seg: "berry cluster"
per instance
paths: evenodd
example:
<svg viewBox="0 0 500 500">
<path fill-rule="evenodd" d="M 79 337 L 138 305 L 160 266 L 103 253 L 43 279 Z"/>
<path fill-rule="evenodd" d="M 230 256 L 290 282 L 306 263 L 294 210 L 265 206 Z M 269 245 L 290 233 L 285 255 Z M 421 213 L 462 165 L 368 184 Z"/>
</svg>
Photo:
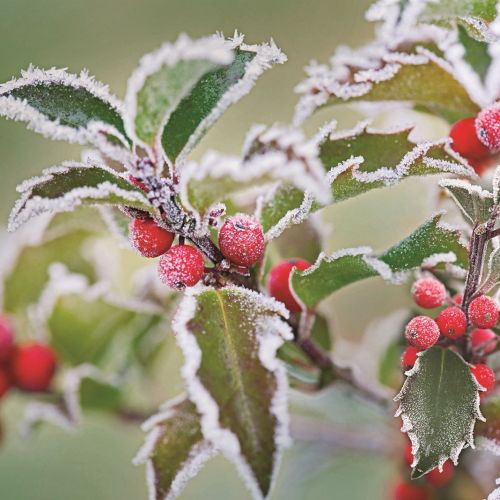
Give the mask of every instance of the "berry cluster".
<svg viewBox="0 0 500 500">
<path fill-rule="evenodd" d="M 478 174 L 482 174 L 485 169 L 488 165 L 488 158 L 500 152 L 500 102 L 484 109 L 475 117 L 466 118 L 455 123 L 452 127 L 449 135 L 453 142 L 452 146 L 455 151 L 468 160 Z"/>
<path fill-rule="evenodd" d="M 4 396 L 13 386 L 23 391 L 38 392 L 44 392 L 49 388 L 56 370 L 57 361 L 56 354 L 49 346 L 34 342 L 16 345 L 12 326 L 5 316 L 0 316 L 0 398 Z"/>
<path fill-rule="evenodd" d="M 433 309 L 445 306 L 434 319 L 428 316 L 420 315 L 413 318 L 407 325 L 405 331 L 405 337 L 409 345 L 402 355 L 402 367 L 404 371 L 411 369 L 416 361 L 418 353 L 434 345 L 442 338 L 445 344 L 459 340 L 467 343 L 472 353 L 472 360 L 475 364 L 471 366 L 471 371 L 477 381 L 486 391 L 481 393 L 481 397 L 491 391 L 495 383 L 495 375 L 492 369 L 485 364 L 487 355 L 495 349 L 499 337 L 491 328 L 495 326 L 499 319 L 499 309 L 494 299 L 485 295 L 480 295 L 471 300 L 467 309 L 467 315 L 460 306 L 462 300 L 460 295 L 449 300 L 444 285 L 435 278 L 424 278 L 416 281 L 412 287 L 412 293 L 413 299 L 418 306 L 425 309 Z"/>
</svg>

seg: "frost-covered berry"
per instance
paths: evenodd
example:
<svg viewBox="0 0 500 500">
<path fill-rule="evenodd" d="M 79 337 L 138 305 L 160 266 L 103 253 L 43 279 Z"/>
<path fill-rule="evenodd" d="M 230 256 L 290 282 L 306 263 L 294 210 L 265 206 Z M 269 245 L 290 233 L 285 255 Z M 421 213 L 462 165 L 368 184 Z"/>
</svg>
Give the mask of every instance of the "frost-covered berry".
<svg viewBox="0 0 500 500">
<path fill-rule="evenodd" d="M 481 295 L 471 301 L 468 308 L 469 317 L 474 325 L 480 328 L 491 328 L 497 324 L 499 317 L 499 309 L 497 303 L 490 297 L 485 295 Z"/>
<path fill-rule="evenodd" d="M 392 500 L 430 500 L 430 493 L 426 487 L 422 485 L 401 481 L 396 484 L 392 493 Z"/>
<path fill-rule="evenodd" d="M 9 374 L 5 368 L 0 368 L 0 398 L 2 398 L 9 390 L 11 386 Z"/>
<path fill-rule="evenodd" d="M 46 391 L 49 387 L 55 372 L 57 361 L 56 354 L 49 346 L 34 342 L 22 345 L 17 348 L 15 352 L 11 367 L 11 372 L 15 385 L 22 390 L 41 392 Z"/>
<path fill-rule="evenodd" d="M 219 246 L 221 251 L 225 258 L 236 265 L 248 267 L 260 260 L 264 253 L 265 245 L 263 229 L 260 223 L 253 217 L 243 214 L 239 214 L 227 219 L 222 226 L 219 232 Z"/>
<path fill-rule="evenodd" d="M 475 124 L 477 134 L 480 140 L 488 149 L 490 151 L 494 153 L 500 151 L 500 101 L 491 106 L 482 110 L 476 117 Z"/>
<path fill-rule="evenodd" d="M 464 334 L 467 328 L 467 319 L 465 313 L 457 306 L 452 306 L 442 310 L 435 320 L 442 335 L 451 339 L 455 339 Z"/>
<path fill-rule="evenodd" d="M 176 245 L 171 248 L 160 258 L 159 265 L 159 275 L 162 281 L 170 287 L 179 290 L 192 286 L 198 283 L 203 276 L 204 272 L 204 260 L 203 255 L 197 248 L 187 245 Z"/>
<path fill-rule="evenodd" d="M 443 465 L 442 471 L 441 473 L 437 467 L 429 472 L 424 476 L 426 481 L 433 486 L 438 487 L 444 486 L 450 482 L 454 475 L 454 466 L 448 459 Z"/>
<path fill-rule="evenodd" d="M 153 219 L 144 219 L 136 218 L 131 220 L 129 227 L 130 240 L 133 246 L 142 256 L 152 258 L 157 257 L 163 254 L 170 248 L 176 235 L 158 226 Z"/>
<path fill-rule="evenodd" d="M 4 316 L 0 314 L 0 363 L 4 363 L 9 360 L 13 352 L 14 344 L 13 332 L 12 327 L 8 319 Z"/>
<path fill-rule="evenodd" d="M 489 392 L 493 387 L 495 383 L 495 379 L 496 379 L 494 371 L 488 366 L 484 364 L 477 364 L 471 368 L 471 371 L 478 383 L 486 389 L 486 392 Z"/>
<path fill-rule="evenodd" d="M 475 118 L 471 117 L 457 121 L 451 128 L 449 135 L 453 142 L 452 147 L 455 151 L 465 158 L 475 160 L 487 157 L 490 153 L 489 149 L 480 140 L 477 133 L 476 128 Z"/>
<path fill-rule="evenodd" d="M 404 350 L 401 361 L 403 371 L 406 371 L 412 368 L 416 362 L 418 353 L 421 352 L 421 349 L 410 345 Z"/>
<path fill-rule="evenodd" d="M 458 293 L 454 295 L 452 299 L 453 301 L 457 306 L 461 306 L 463 299 L 463 294 L 459 293 Z"/>
<path fill-rule="evenodd" d="M 303 259 L 291 259 L 289 260 L 281 261 L 270 270 L 268 281 L 268 291 L 271 296 L 285 304 L 285 305 L 290 312 L 301 312 L 301 306 L 296 300 L 291 291 L 289 283 L 289 277 L 293 269 L 304 270 L 310 267 L 310 263 Z"/>
<path fill-rule="evenodd" d="M 413 346 L 422 349 L 427 349 L 436 343 L 439 338 L 440 333 L 439 328 L 435 321 L 431 318 L 426 316 L 417 316 L 411 320 L 406 327 L 405 332 L 405 337 L 408 343 Z"/>
<path fill-rule="evenodd" d="M 430 309 L 442 306 L 446 299 L 447 293 L 443 284 L 435 278 L 423 278 L 416 281 L 413 285 L 411 290 L 413 299 L 417 305 L 423 308 Z"/>
<path fill-rule="evenodd" d="M 470 336 L 472 347 L 474 350 L 482 352 L 484 355 L 494 350 L 498 341 L 498 336 L 492 330 L 488 329 L 476 329 L 471 332 Z"/>
</svg>

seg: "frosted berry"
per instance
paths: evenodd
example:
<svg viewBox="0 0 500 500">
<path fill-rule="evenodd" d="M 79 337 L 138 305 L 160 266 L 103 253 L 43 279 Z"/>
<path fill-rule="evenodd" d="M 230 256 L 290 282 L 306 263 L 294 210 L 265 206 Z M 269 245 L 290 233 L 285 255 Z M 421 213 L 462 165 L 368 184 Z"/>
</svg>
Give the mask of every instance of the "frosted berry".
<svg viewBox="0 0 500 500">
<path fill-rule="evenodd" d="M 441 473 L 437 467 L 429 472 L 424 476 L 427 482 L 433 486 L 438 487 L 444 486 L 450 482 L 454 475 L 454 467 L 452 463 L 448 459 L 443 465 L 442 471 Z"/>
<path fill-rule="evenodd" d="M 4 316 L 0 315 L 0 364 L 7 362 L 13 353 L 14 345 L 13 332 L 12 327 L 8 319 Z"/>
<path fill-rule="evenodd" d="M 404 352 L 402 356 L 401 362 L 403 371 L 406 371 L 412 368 L 416 362 L 418 353 L 422 350 L 413 346 L 408 346 Z"/>
<path fill-rule="evenodd" d="M 304 270 L 310 267 L 312 265 L 304 259 L 291 259 L 289 260 L 282 261 L 273 267 L 269 273 L 268 286 L 269 294 L 276 299 L 284 303 L 287 308 L 290 312 L 301 312 L 301 307 L 291 292 L 289 284 L 289 277 L 293 269 Z"/>
<path fill-rule="evenodd" d="M 455 339 L 463 335 L 467 328 L 467 319 L 465 313 L 457 306 L 452 306 L 442 310 L 435 320 L 442 335 L 451 339 Z"/>
<path fill-rule="evenodd" d="M 479 384 L 485 388 L 487 392 L 491 391 L 495 383 L 495 374 L 492 369 L 488 366 L 484 364 L 477 364 L 471 368 L 471 371 L 474 376 Z"/>
<path fill-rule="evenodd" d="M 494 350 L 498 341 L 498 336 L 492 330 L 488 329 L 476 329 L 471 332 L 470 337 L 473 350 L 486 354 Z"/>
<path fill-rule="evenodd" d="M 405 332 L 405 337 L 409 344 L 420 349 L 427 349 L 436 343 L 439 338 L 440 333 L 439 328 L 435 321 L 431 318 L 426 316 L 417 316 L 411 320 L 406 327 Z"/>
<path fill-rule="evenodd" d="M 413 285 L 411 290 L 413 299 L 416 304 L 423 308 L 430 309 L 442 306 L 446 299 L 447 293 L 443 284 L 435 278 L 423 278 L 416 281 Z"/>
<path fill-rule="evenodd" d="M 491 106 L 482 110 L 476 117 L 475 124 L 477 134 L 481 142 L 493 153 L 500 151 L 500 103 L 498 102 Z"/>
<path fill-rule="evenodd" d="M 453 301 L 457 306 L 461 306 L 463 299 L 463 294 L 459 293 L 458 293 L 454 295 L 452 299 Z"/>
<path fill-rule="evenodd" d="M 11 367 L 11 372 L 15 385 L 22 390 L 40 392 L 46 391 L 49 387 L 55 372 L 57 360 L 55 352 L 48 346 L 34 342 L 22 345 L 17 348 L 15 352 Z"/>
<path fill-rule="evenodd" d="M 176 235 L 158 226 L 153 219 L 144 219 L 136 218 L 131 220 L 129 227 L 130 238 L 133 246 L 142 256 L 152 258 L 157 257 L 163 254 L 170 248 Z"/>
<path fill-rule="evenodd" d="M 160 258 L 159 265 L 159 275 L 162 281 L 170 287 L 179 290 L 192 286 L 198 283 L 203 276 L 204 272 L 204 259 L 202 254 L 197 248 L 187 245 L 176 245 L 171 248 Z"/>
<path fill-rule="evenodd" d="M 395 485 L 392 495 L 392 500 L 430 500 L 430 493 L 426 487 L 418 484 L 414 484 L 401 481 Z"/>
<path fill-rule="evenodd" d="M 4 368 L 0 368 L 0 399 L 8 392 L 11 386 L 10 379 L 6 369 Z"/>
<path fill-rule="evenodd" d="M 489 328 L 495 326 L 499 318 L 499 310 L 497 304 L 491 297 L 485 295 L 481 295 L 471 301 L 468 308 L 469 317 L 474 325 L 480 328 Z"/>
<path fill-rule="evenodd" d="M 261 259 L 264 253 L 265 246 L 263 229 L 259 222 L 252 217 L 244 214 L 239 214 L 227 219 L 222 226 L 219 232 L 219 246 L 222 253 L 226 259 L 239 266 L 251 266 Z"/>
<path fill-rule="evenodd" d="M 487 157 L 490 153 L 489 149 L 483 143 L 478 136 L 476 128 L 475 118 L 471 117 L 457 121 L 451 128 L 449 135 L 453 142 L 452 147 L 455 151 L 465 158 L 475 160 Z"/>
</svg>

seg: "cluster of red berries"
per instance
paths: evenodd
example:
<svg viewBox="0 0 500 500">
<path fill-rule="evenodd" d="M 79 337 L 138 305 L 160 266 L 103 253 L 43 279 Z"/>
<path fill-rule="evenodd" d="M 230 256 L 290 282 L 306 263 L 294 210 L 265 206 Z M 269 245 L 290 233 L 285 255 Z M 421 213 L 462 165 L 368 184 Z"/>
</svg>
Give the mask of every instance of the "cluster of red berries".
<svg viewBox="0 0 500 500">
<path fill-rule="evenodd" d="M 460 307 L 461 297 L 457 296 L 450 301 L 454 305 L 449 305 L 442 309 L 435 319 L 422 315 L 417 316 L 408 323 L 405 330 L 405 337 L 409 345 L 402 355 L 402 366 L 405 371 L 414 366 L 418 353 L 434 345 L 442 336 L 448 339 L 455 340 L 460 338 L 466 334 L 470 321 L 474 327 L 468 335 L 468 339 L 475 358 L 483 362 L 486 356 L 496 347 L 498 337 L 491 328 L 495 326 L 499 319 L 499 308 L 494 299 L 485 295 L 479 295 L 470 302 L 468 308 L 468 317 Z M 442 307 L 448 300 L 446 289 L 443 284 L 434 278 L 424 278 L 416 281 L 412 287 L 412 293 L 413 299 L 418 306 L 427 309 Z M 491 391 L 495 383 L 495 373 L 485 364 L 481 362 L 471 368 L 472 373 L 480 385 L 487 390 L 480 395 L 482 396 Z"/>
<path fill-rule="evenodd" d="M 56 370 L 57 360 L 55 353 L 49 346 L 33 342 L 16 345 L 11 324 L 5 316 L 0 316 L 0 399 L 13 387 L 26 391 L 37 392 L 44 392 L 49 388 Z"/>
<path fill-rule="evenodd" d="M 460 120 L 453 125 L 450 131 L 450 137 L 453 141 L 452 147 L 455 151 L 468 160 L 478 174 L 481 174 L 487 166 L 487 159 L 492 156 L 500 152 L 500 102 L 482 110 L 476 117 L 472 117 Z"/>
</svg>

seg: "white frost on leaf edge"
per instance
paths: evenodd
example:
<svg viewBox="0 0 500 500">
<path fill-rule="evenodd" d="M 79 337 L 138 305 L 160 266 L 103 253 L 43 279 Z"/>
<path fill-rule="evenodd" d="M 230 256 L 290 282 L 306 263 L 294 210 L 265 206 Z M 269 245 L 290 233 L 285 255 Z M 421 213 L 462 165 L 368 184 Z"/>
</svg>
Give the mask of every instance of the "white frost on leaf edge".
<svg viewBox="0 0 500 500">
<path fill-rule="evenodd" d="M 76 431 L 76 425 L 68 414 L 66 414 L 62 408 L 60 408 L 53 404 L 40 402 L 31 402 L 26 407 L 21 421 L 19 424 L 19 433 L 26 438 L 31 435 L 35 426 L 43 422 L 52 424 L 69 432 L 73 432 Z"/>
<path fill-rule="evenodd" d="M 499 487 L 494 490 L 488 495 L 487 500 L 500 500 L 500 482 L 500 478 L 497 478 L 496 483 L 497 487 L 498 485 Z"/>
<path fill-rule="evenodd" d="M 196 296 L 213 289 L 208 287 L 198 286 L 187 291 L 173 320 L 173 327 L 178 344 L 186 358 L 182 370 L 182 375 L 186 383 L 188 396 L 196 406 L 201 415 L 201 424 L 204 437 L 225 455 L 229 460 L 233 462 L 253 497 L 258 500 L 263 497 L 252 471 L 242 454 L 237 436 L 231 430 L 220 427 L 219 418 L 219 409 L 215 401 L 196 375 L 201 363 L 202 353 L 196 341 L 196 337 L 189 331 L 188 324 L 195 316 L 197 304 Z M 257 332 L 257 338 L 259 342 L 259 358 L 265 368 L 271 367 L 277 378 L 277 392 L 273 398 L 271 409 L 277 420 L 276 437 L 276 455 L 273 460 L 279 460 L 282 448 L 290 442 L 288 434 L 288 413 L 279 413 L 287 409 L 286 394 L 278 394 L 279 390 L 286 390 L 288 386 L 287 381 L 279 372 L 279 363 L 274 356 L 278 348 L 282 345 L 283 341 L 293 338 L 293 334 L 285 323 L 281 323 L 278 330 L 272 332 L 267 328 Z M 272 298 L 264 296 L 254 291 L 233 286 L 228 286 L 225 291 L 233 289 L 260 303 L 260 306 L 287 319 L 289 314 L 284 305 Z M 279 318 L 275 317 L 272 327 L 278 327 Z M 278 463 L 275 462 L 274 472 Z"/>
</svg>

